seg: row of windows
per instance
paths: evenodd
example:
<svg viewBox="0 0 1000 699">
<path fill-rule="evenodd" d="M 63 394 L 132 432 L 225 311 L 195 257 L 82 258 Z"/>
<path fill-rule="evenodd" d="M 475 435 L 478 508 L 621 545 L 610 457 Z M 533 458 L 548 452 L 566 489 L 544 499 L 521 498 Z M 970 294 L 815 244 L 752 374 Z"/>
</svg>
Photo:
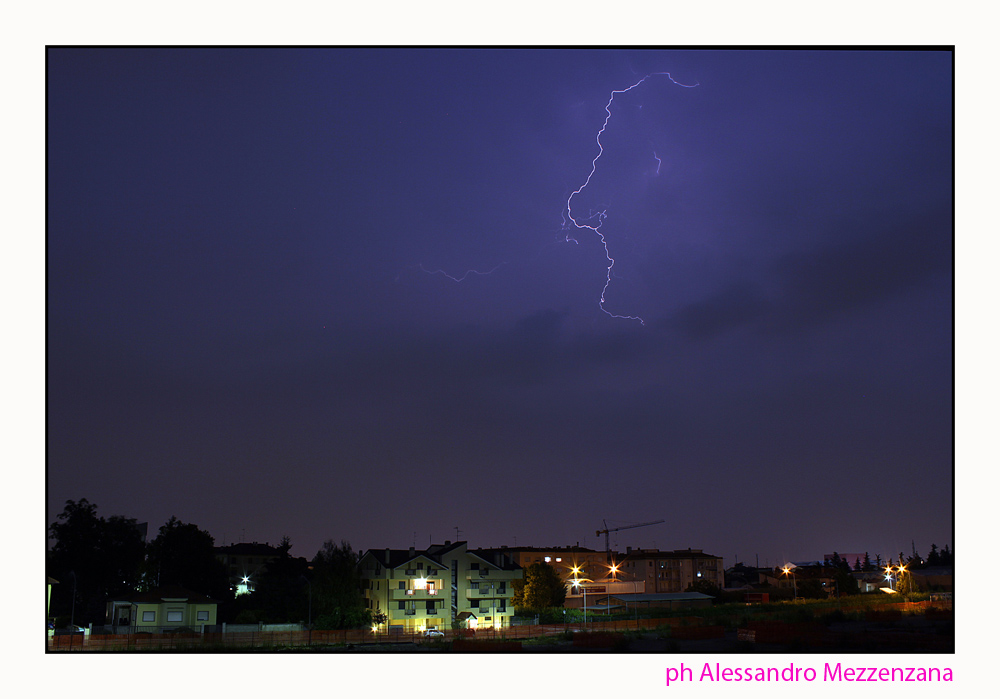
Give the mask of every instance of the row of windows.
<svg viewBox="0 0 1000 699">
<path fill-rule="evenodd" d="M 166 613 L 166 623 L 179 623 L 183 622 L 183 611 L 174 611 L 168 610 Z M 142 622 L 156 622 L 156 611 L 142 611 Z M 205 610 L 199 610 L 196 615 L 197 621 L 209 621 L 209 611 Z"/>
</svg>

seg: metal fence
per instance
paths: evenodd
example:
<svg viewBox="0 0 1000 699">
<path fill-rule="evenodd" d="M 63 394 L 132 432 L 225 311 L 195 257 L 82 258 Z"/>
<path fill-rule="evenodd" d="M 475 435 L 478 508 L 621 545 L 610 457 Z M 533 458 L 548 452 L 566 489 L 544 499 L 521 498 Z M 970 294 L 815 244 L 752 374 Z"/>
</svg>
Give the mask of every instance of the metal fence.
<svg viewBox="0 0 1000 699">
<path fill-rule="evenodd" d="M 512 641 L 570 633 L 615 633 L 671 627 L 685 637 L 716 637 L 719 627 L 706 617 L 686 616 L 681 617 L 599 620 L 590 620 L 586 623 L 558 624 L 525 624 L 506 626 L 499 629 L 490 627 L 473 630 L 445 630 L 438 636 L 428 636 L 424 633 L 380 629 L 376 632 L 369 629 L 341 630 L 308 630 L 286 625 L 282 631 L 260 626 L 245 625 L 207 628 L 204 632 L 175 631 L 159 633 L 131 630 L 127 633 L 100 633 L 97 626 L 88 634 L 58 634 L 48 637 L 48 649 L 52 651 L 76 650 L 111 651 L 177 650 L 182 651 L 229 651 L 307 647 L 313 646 L 436 643 L 466 640 Z M 932 604 L 918 602 L 874 605 L 872 611 L 878 613 L 951 615 L 951 604 Z M 755 623 L 750 625 L 754 636 L 772 631 L 770 627 Z M 743 640 L 751 640 L 747 631 Z"/>
<path fill-rule="evenodd" d="M 659 619 L 621 620 L 581 624 L 535 624 L 471 630 L 444 630 L 441 636 L 428 636 L 422 632 L 372 631 L 367 629 L 347 630 L 233 631 L 229 629 L 224 633 L 217 631 L 196 632 L 176 631 L 157 633 L 142 631 L 131 633 L 97 633 L 50 636 L 48 646 L 50 650 L 130 651 L 161 650 L 220 651 L 338 645 L 406 644 L 447 642 L 458 639 L 470 639 L 495 641 L 524 639 L 573 632 L 622 631 L 641 628 L 654 628 L 670 624 L 699 623 L 698 619 Z"/>
</svg>

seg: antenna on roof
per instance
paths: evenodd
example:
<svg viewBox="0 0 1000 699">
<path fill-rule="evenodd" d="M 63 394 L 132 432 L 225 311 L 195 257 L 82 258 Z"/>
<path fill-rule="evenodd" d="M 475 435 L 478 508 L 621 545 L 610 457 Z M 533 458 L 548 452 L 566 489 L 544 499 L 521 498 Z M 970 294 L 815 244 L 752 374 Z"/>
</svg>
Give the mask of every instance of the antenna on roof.
<svg viewBox="0 0 1000 699">
<path fill-rule="evenodd" d="M 456 541 L 460 540 L 462 535 L 460 534 L 465 533 L 457 526 L 454 527 L 456 534 Z"/>
</svg>

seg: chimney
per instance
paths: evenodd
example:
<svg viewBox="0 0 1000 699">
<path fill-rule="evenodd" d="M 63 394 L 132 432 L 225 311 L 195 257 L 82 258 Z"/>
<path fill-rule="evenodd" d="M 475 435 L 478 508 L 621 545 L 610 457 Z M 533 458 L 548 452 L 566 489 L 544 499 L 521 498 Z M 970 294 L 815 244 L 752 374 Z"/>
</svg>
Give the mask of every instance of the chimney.
<svg viewBox="0 0 1000 699">
<path fill-rule="evenodd" d="M 627 546 L 626 549 L 626 554 L 629 555 L 630 555 L 632 551 L 632 547 L 631 546 Z"/>
<path fill-rule="evenodd" d="M 385 565 L 389 567 L 390 561 L 390 549 L 386 547 L 385 552 Z"/>
<path fill-rule="evenodd" d="M 412 545 L 409 549 L 409 555 L 411 558 L 414 557 L 415 553 L 415 549 Z"/>
</svg>

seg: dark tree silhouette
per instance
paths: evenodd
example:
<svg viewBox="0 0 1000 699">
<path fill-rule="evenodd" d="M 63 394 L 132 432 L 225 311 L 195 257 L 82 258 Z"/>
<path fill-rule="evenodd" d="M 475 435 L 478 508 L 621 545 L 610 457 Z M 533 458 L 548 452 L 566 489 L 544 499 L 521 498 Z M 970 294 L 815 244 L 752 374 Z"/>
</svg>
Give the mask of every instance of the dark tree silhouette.
<svg viewBox="0 0 1000 699">
<path fill-rule="evenodd" d="M 78 501 L 67 500 L 63 511 L 48 529 L 53 542 L 48 554 L 48 574 L 60 582 L 53 591 L 51 612 L 55 616 L 72 616 L 76 624 L 103 623 L 108 599 L 135 589 L 138 584 L 145 548 L 136 520 L 115 515 L 105 519 L 97 515 L 97 506 L 83 498 Z M 75 601 L 72 594 L 74 586 L 76 591 Z"/>
</svg>

